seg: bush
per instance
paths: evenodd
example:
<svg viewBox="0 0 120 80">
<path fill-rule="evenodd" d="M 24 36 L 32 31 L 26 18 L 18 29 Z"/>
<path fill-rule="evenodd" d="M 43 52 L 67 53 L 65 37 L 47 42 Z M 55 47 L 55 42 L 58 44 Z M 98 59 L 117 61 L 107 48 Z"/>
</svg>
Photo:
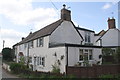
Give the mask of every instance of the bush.
<svg viewBox="0 0 120 80">
<path fill-rule="evenodd" d="M 22 71 L 27 69 L 27 66 L 23 64 L 19 63 L 11 63 L 10 66 L 11 71 L 14 73 L 21 73 Z"/>
<path fill-rule="evenodd" d="M 60 68 L 57 66 L 52 65 L 53 69 L 52 68 L 52 73 L 60 73 Z"/>
</svg>

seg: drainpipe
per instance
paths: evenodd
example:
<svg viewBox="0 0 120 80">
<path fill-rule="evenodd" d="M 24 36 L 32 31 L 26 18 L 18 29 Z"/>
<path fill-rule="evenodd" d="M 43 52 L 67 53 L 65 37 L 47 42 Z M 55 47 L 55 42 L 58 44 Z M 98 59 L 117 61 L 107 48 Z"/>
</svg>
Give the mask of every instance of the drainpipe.
<svg viewBox="0 0 120 80">
<path fill-rule="evenodd" d="M 27 67 L 29 67 L 29 41 L 28 43 L 27 54 Z"/>
<path fill-rule="evenodd" d="M 68 63 L 68 46 L 65 45 L 66 49 L 66 76 L 68 71 L 68 69 L 67 71 Z"/>
</svg>

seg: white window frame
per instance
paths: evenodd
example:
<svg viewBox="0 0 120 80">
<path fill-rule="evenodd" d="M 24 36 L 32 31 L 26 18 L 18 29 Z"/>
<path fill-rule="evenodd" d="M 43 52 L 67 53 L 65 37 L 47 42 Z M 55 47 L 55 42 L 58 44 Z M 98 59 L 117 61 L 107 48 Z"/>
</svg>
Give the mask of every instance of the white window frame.
<svg viewBox="0 0 120 80">
<path fill-rule="evenodd" d="M 87 58 L 88 61 L 93 60 L 93 49 L 79 49 L 79 59 L 80 63 L 82 61 L 84 61 L 85 54 L 87 54 L 87 56 L 88 60 Z M 81 56 L 80 50 L 83 50 L 83 58 L 84 59 L 80 60 L 80 54 Z M 92 53 L 91 52 L 92 55 L 92 59 L 90 59 L 90 50 Z"/>
<path fill-rule="evenodd" d="M 43 37 L 40 37 L 42 38 L 39 38 L 35 41 L 37 41 L 36 44 L 37 42 L 37 47 L 43 47 L 43 43 L 44 43 Z"/>
<path fill-rule="evenodd" d="M 45 57 L 43 57 L 39 56 L 38 58 L 37 56 L 37 65 L 40 66 L 45 67 Z"/>
<path fill-rule="evenodd" d="M 32 63 L 32 57 L 30 55 L 29 59 L 29 63 Z"/>
<path fill-rule="evenodd" d="M 34 41 L 33 40 L 28 43 L 29 44 L 29 48 L 33 48 L 34 46 Z"/>
<path fill-rule="evenodd" d="M 86 31 L 85 32 L 85 43 L 91 43 L 91 33 Z"/>
</svg>

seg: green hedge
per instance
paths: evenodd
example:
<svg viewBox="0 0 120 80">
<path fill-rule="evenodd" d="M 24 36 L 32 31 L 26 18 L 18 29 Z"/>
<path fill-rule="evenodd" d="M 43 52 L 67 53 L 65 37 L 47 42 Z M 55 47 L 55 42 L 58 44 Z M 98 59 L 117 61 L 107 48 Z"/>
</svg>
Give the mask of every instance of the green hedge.
<svg viewBox="0 0 120 80">
<path fill-rule="evenodd" d="M 21 73 L 22 71 L 27 69 L 27 66 L 23 64 L 19 63 L 11 63 L 10 66 L 11 71 L 14 73 Z"/>
</svg>

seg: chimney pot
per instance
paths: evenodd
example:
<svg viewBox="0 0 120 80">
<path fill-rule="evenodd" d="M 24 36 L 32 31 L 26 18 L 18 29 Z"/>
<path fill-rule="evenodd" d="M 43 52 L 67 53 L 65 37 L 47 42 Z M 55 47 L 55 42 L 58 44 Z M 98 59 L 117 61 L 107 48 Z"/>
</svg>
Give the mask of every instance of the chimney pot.
<svg viewBox="0 0 120 80">
<path fill-rule="evenodd" d="M 22 40 L 26 38 L 22 37 Z"/>
<path fill-rule="evenodd" d="M 64 10 L 66 6 L 64 3 L 63 6 Z"/>
</svg>

